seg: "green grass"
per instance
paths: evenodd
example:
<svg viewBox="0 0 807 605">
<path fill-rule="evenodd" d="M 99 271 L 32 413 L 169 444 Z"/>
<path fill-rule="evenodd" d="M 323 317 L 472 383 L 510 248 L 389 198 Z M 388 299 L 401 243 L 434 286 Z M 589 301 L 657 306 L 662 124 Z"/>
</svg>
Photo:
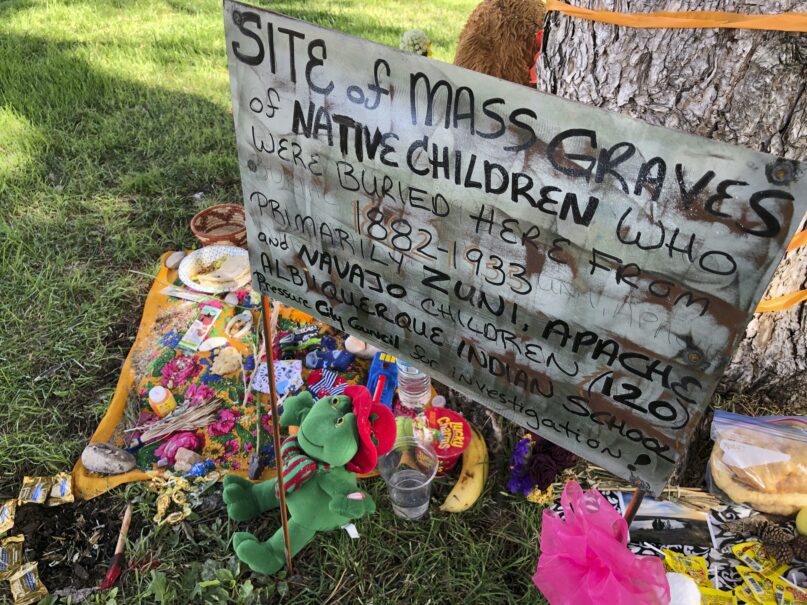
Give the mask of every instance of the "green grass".
<svg viewBox="0 0 807 605">
<path fill-rule="evenodd" d="M 15 496 L 23 474 L 47 474 L 70 468 L 94 429 L 111 396 L 121 364 L 133 341 L 149 280 L 137 272 L 152 272 L 160 252 L 194 244 L 187 223 L 200 206 L 240 199 L 220 4 L 219 0 L 105 0 L 66 1 L 0 0 L 0 341 L 0 498 Z M 437 514 L 419 526 L 396 521 L 378 484 L 369 484 L 379 503 L 379 514 L 358 524 L 363 539 L 351 542 L 342 531 L 322 536 L 300 555 L 297 578 L 259 578 L 240 571 L 228 545 L 231 532 L 216 495 L 196 519 L 175 528 L 153 528 L 153 497 L 140 485 L 118 490 L 105 505 L 117 508 L 123 498 L 138 501 L 139 534 L 131 535 L 131 559 L 159 561 L 155 570 L 127 573 L 117 595 L 97 596 L 97 602 L 141 603 L 238 602 L 339 603 L 535 603 L 541 598 L 529 579 L 537 558 L 539 507 L 499 495 L 503 482 L 501 471 L 473 512 L 457 516 Z M 272 1 L 274 10 L 393 46 L 403 31 L 417 26 L 431 35 L 437 59 L 451 60 L 458 33 L 476 0 Z M 275 530 L 277 519 L 268 517 L 258 531 L 265 535 Z M 114 542 L 115 527 L 106 527 L 102 540 Z"/>
</svg>

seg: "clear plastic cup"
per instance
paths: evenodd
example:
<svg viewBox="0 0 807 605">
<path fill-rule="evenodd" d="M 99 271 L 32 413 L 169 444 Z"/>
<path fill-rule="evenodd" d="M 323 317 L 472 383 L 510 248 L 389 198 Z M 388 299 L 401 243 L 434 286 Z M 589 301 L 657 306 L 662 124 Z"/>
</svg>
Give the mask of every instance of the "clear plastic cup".
<svg viewBox="0 0 807 605">
<path fill-rule="evenodd" d="M 436 474 L 438 466 L 438 459 L 433 449 L 411 437 L 399 437 L 391 451 L 379 459 L 378 470 L 387 485 L 394 512 L 400 517 L 414 521 L 424 516 L 428 510 L 430 497 L 431 484 Z"/>
</svg>

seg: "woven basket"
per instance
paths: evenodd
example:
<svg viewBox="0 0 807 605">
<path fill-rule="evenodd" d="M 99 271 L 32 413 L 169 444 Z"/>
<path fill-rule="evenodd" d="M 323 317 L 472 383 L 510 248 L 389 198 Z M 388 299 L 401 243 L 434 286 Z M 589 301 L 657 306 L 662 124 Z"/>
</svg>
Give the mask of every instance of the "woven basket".
<svg viewBox="0 0 807 605">
<path fill-rule="evenodd" d="M 241 247 L 245 247 L 247 239 L 243 206 L 236 204 L 220 204 L 205 209 L 198 213 L 191 219 L 190 226 L 195 237 L 205 246 L 219 244 L 230 244 Z"/>
</svg>

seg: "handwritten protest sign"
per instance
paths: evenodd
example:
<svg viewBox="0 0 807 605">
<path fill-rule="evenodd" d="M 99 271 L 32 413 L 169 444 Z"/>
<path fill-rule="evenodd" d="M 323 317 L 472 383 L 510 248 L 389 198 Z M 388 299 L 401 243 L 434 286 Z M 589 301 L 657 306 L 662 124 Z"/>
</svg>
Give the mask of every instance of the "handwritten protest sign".
<svg viewBox="0 0 807 605">
<path fill-rule="evenodd" d="M 660 491 L 674 467 L 807 205 L 802 169 L 794 162 L 657 127 L 227 0 L 224 4 L 228 58 L 254 288 L 408 360 L 491 409 L 645 488 Z"/>
</svg>

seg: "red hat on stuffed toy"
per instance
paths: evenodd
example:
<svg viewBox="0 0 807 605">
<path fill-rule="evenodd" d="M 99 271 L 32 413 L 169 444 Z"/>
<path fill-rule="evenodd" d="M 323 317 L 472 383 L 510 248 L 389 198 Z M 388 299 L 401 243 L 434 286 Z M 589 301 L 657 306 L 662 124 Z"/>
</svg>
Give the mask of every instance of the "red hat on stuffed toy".
<svg viewBox="0 0 807 605">
<path fill-rule="evenodd" d="M 359 438 L 359 447 L 357 453 L 346 465 L 347 470 L 361 474 L 371 472 L 376 466 L 378 457 L 388 453 L 393 447 L 396 436 L 396 427 L 395 418 L 391 410 L 382 404 L 374 402 L 368 389 L 364 386 L 352 385 L 345 388 L 344 394 L 352 399 L 353 411 L 356 418 Z"/>
</svg>

